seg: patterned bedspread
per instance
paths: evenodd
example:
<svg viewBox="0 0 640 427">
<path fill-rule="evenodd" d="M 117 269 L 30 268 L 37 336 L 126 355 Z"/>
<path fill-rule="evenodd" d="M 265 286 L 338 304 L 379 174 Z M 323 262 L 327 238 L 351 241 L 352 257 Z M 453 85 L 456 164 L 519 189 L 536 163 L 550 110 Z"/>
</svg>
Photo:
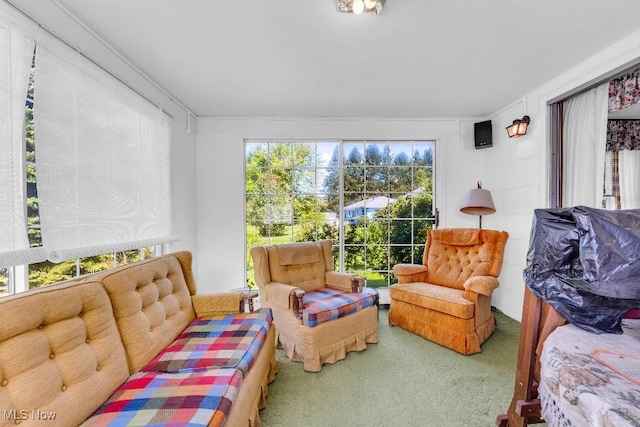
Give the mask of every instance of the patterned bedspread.
<svg viewBox="0 0 640 427">
<path fill-rule="evenodd" d="M 271 310 L 262 308 L 251 313 L 234 314 L 215 319 L 199 318 L 193 321 L 173 343 L 160 353 L 148 364 L 141 370 L 145 371 L 168 372 L 194 372 L 208 369 L 212 367 L 238 368 L 245 375 L 252 366 L 266 337 L 272 318 Z"/>
<path fill-rule="evenodd" d="M 307 326 L 313 327 L 321 323 L 339 318 L 373 305 L 375 296 L 365 288 L 363 293 L 352 293 L 330 288 L 325 288 L 318 290 L 305 293 L 303 300 L 305 307 L 303 313 L 303 323 Z"/>
<path fill-rule="evenodd" d="M 207 371 L 193 373 L 171 374 L 152 372 L 139 372 L 130 377 L 94 415 L 82 424 L 83 427 L 108 426 L 126 427 L 139 426 L 222 426 L 242 381 L 242 373 L 235 369 L 215 369 Z"/>
<path fill-rule="evenodd" d="M 593 426 L 640 427 L 640 320 L 623 320 L 623 334 L 594 334 L 570 325 L 559 327 L 545 341 L 541 358 L 541 378 L 539 389 L 543 417 L 550 427 L 561 426 Z"/>
</svg>

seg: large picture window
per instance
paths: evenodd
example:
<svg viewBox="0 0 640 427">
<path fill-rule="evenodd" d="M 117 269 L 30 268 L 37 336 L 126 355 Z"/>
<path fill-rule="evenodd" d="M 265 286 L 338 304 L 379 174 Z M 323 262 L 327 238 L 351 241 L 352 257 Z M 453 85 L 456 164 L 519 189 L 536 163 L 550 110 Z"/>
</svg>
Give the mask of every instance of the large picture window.
<svg viewBox="0 0 640 427">
<path fill-rule="evenodd" d="M 245 167 L 247 278 L 249 285 L 253 285 L 253 266 L 249 252 L 251 247 L 258 244 L 271 244 L 330 239 L 334 242 L 336 268 L 366 276 L 368 286 L 377 287 L 388 286 L 395 281 L 391 271 L 394 264 L 406 262 L 421 262 L 427 229 L 431 227 L 435 219 L 434 200 L 434 141 L 384 141 L 348 140 L 337 141 L 245 141 Z"/>
</svg>

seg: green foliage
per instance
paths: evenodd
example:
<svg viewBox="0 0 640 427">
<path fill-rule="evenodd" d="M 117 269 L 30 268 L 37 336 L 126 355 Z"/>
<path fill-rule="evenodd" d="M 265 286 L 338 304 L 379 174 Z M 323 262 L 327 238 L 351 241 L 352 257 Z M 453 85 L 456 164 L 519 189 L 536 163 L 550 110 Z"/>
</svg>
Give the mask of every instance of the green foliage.
<svg viewBox="0 0 640 427">
<path fill-rule="evenodd" d="M 432 142 L 421 142 L 394 146 L 389 143 L 348 142 L 344 144 L 343 176 L 339 174 L 341 161 L 339 146 L 336 146 L 326 167 L 321 167 L 325 177 L 322 183 L 315 183 L 316 164 L 313 143 L 276 143 L 248 143 L 247 148 L 246 181 L 247 203 L 247 250 L 255 244 L 331 239 L 337 246 L 340 242 L 340 231 L 334 218 L 332 223 L 324 212 L 339 212 L 341 191 L 346 205 L 374 196 L 386 196 L 398 200 L 371 218 L 363 216 L 352 223 L 345 222 L 342 232 L 344 247 L 344 266 L 346 270 L 366 275 L 371 284 L 386 285 L 390 280 L 390 270 L 394 264 L 405 262 L 420 262 L 427 230 L 430 226 L 433 215 L 433 163 Z M 247 252 L 247 265 L 249 284 L 253 283 L 252 262 Z M 284 234 L 283 229 L 292 229 L 292 234 Z M 281 242 L 274 236 L 283 236 Z"/>
<path fill-rule="evenodd" d="M 250 254 L 250 251 L 253 246 L 260 244 L 260 234 L 258 228 L 249 224 L 248 224 L 246 228 L 246 270 L 253 270 L 253 261 Z"/>
<path fill-rule="evenodd" d="M 36 176 L 36 167 L 35 163 L 36 157 L 34 131 L 33 109 L 32 104 L 27 103 L 25 110 L 25 130 L 26 152 L 26 175 L 27 197 L 27 220 L 28 230 L 27 230 L 30 246 L 33 247 L 41 246 L 42 242 L 40 228 L 39 207 L 37 195 Z M 32 100 L 34 96 L 34 77 L 35 69 L 32 65 L 27 97 Z"/>
<path fill-rule="evenodd" d="M 299 224 L 295 227 L 295 242 L 314 241 L 325 239 L 329 239 L 336 243 L 338 242 L 339 230 L 337 226 L 320 220 L 315 221 L 306 221 Z"/>
<path fill-rule="evenodd" d="M 8 292 L 8 285 L 9 279 L 8 272 L 8 268 L 0 268 L 0 295 L 2 295 Z"/>
<path fill-rule="evenodd" d="M 77 277 L 78 267 L 76 260 L 70 260 L 59 263 L 52 263 L 47 261 L 29 265 L 29 284 L 30 288 L 34 288 L 44 286 Z M 117 252 L 114 259 L 114 254 L 105 254 L 81 259 L 79 265 L 79 275 L 84 275 L 106 270 L 121 265 L 141 260 L 140 252 L 138 249 L 122 252 Z M 150 258 L 154 256 L 153 247 L 144 248 L 144 258 Z"/>
<path fill-rule="evenodd" d="M 391 152 L 391 145 L 371 143 L 373 144 L 355 144 L 344 157 L 343 187 L 345 195 L 345 205 L 364 199 L 366 195 L 386 195 L 390 193 L 408 193 L 420 187 L 428 191 L 432 191 L 432 170 L 433 162 L 432 151 L 429 145 L 420 153 L 421 144 L 417 144 L 410 156 L 403 151 L 393 156 Z M 332 168 L 325 178 L 324 191 L 330 194 L 328 202 L 328 209 L 337 212 L 339 205 L 339 176 L 337 170 L 339 163 L 339 153 L 336 147 L 329 164 Z"/>
<path fill-rule="evenodd" d="M 303 199 L 293 198 L 298 194 L 308 192 L 308 187 L 314 187 L 313 178 L 307 171 L 314 166 L 314 158 L 313 145 L 302 143 L 279 142 L 269 144 L 251 143 L 247 144 L 246 165 L 246 215 L 248 223 L 257 228 L 262 236 L 279 235 L 283 233 L 287 226 L 292 225 L 293 218 L 304 218 L 315 212 L 315 201 L 310 199 Z"/>
<path fill-rule="evenodd" d="M 76 265 L 75 260 L 55 264 L 48 262 L 44 262 L 36 264 L 31 264 L 29 267 L 29 288 L 35 288 L 62 281 L 75 277 L 75 273 Z"/>
<path fill-rule="evenodd" d="M 380 271 L 386 282 L 390 277 L 390 270 L 393 265 L 400 263 L 421 263 L 422 253 L 426 235 L 426 230 L 431 228 L 432 204 L 433 197 L 431 193 L 424 192 L 408 197 L 402 196 L 393 204 L 384 209 L 379 210 L 373 219 L 361 218 L 357 223 L 345 226 L 344 238 L 345 248 L 345 268 L 350 271 Z"/>
</svg>

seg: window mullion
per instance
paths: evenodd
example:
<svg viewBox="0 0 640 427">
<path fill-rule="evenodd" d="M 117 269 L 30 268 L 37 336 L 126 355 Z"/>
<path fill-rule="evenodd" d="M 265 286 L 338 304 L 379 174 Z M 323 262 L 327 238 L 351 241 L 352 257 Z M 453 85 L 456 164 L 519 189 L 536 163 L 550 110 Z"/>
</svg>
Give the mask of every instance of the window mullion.
<svg viewBox="0 0 640 427">
<path fill-rule="evenodd" d="M 19 265 L 9 269 L 9 283 L 10 293 L 18 293 L 23 292 L 29 289 L 29 279 L 28 275 L 29 267 L 28 265 Z"/>
<path fill-rule="evenodd" d="M 344 140 L 339 140 L 338 149 L 339 154 L 338 159 L 338 178 L 339 184 L 338 188 L 339 194 L 338 218 L 339 234 L 339 270 L 344 272 L 344 256 L 345 252 L 344 243 L 344 150 L 343 146 Z"/>
</svg>

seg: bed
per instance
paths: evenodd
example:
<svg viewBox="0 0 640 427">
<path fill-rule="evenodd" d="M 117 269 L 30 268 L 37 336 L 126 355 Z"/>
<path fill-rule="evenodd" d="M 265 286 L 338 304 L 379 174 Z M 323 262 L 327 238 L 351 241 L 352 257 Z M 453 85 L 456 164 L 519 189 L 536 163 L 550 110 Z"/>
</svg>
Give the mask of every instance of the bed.
<svg viewBox="0 0 640 427">
<path fill-rule="evenodd" d="M 564 426 L 601 426 L 634 427 L 640 426 L 640 319 L 629 319 L 622 322 L 623 334 L 593 334 L 570 324 L 559 327 L 551 333 L 545 342 L 541 358 L 541 369 L 538 389 L 541 406 L 541 415 L 549 427 Z"/>
<path fill-rule="evenodd" d="M 591 426 L 640 427 L 640 320 L 637 315 L 640 299 L 640 210 L 622 211 L 604 211 L 591 208 L 578 207 L 536 210 L 524 277 L 526 282 L 520 337 L 520 343 L 513 397 L 506 413 L 497 416 L 496 425 L 500 427 L 513 427 L 546 422 L 548 426 Z"/>
</svg>

